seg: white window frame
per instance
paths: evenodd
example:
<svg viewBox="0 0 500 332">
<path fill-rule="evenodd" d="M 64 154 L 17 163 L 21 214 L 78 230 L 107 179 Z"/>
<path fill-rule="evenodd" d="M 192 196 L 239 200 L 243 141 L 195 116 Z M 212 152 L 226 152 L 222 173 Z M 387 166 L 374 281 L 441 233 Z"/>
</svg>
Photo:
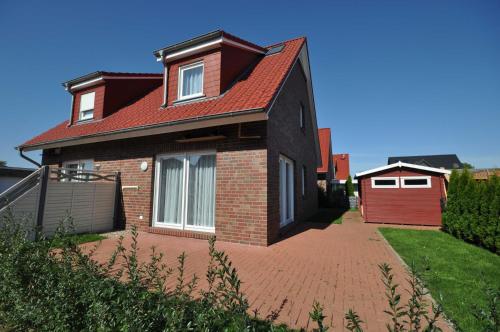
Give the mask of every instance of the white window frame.
<svg viewBox="0 0 500 332">
<path fill-rule="evenodd" d="M 301 186 L 302 197 L 305 197 L 305 189 L 306 173 L 306 168 L 303 164 L 301 171 L 301 176 L 302 188 Z"/>
<path fill-rule="evenodd" d="M 76 169 L 77 173 L 81 173 L 84 171 L 90 171 L 90 172 L 94 171 L 94 160 L 92 159 L 83 159 L 79 160 L 75 160 L 67 161 L 63 162 L 63 168 L 66 168 L 62 171 L 66 174 L 69 171 L 66 169 L 69 164 L 76 164 L 78 165 Z M 83 182 L 79 180 L 75 180 L 71 181 L 68 179 L 62 179 L 63 182 Z M 84 165 L 92 165 L 92 169 L 83 169 Z"/>
<path fill-rule="evenodd" d="M 401 188 L 431 188 L 432 186 L 431 176 L 402 176 L 401 179 Z M 427 184 L 423 185 L 407 185 L 404 181 L 408 179 L 418 180 L 423 179 L 427 180 Z"/>
<path fill-rule="evenodd" d="M 294 221 L 295 195 L 295 181 L 294 183 L 295 175 L 295 165 L 294 161 L 290 159 L 283 155 L 280 155 L 279 160 L 280 160 L 279 167 L 279 178 L 280 184 L 279 188 L 280 206 L 280 227 L 283 227 L 293 222 Z M 283 211 L 282 194 L 281 188 L 282 184 L 281 167 L 281 162 L 285 162 L 285 170 L 287 163 L 291 165 L 291 171 L 288 175 L 290 176 L 284 181 L 289 181 L 291 187 L 289 193 L 288 191 L 289 197 L 286 198 L 291 202 L 290 208 L 290 217 L 286 219 L 286 211 Z M 283 213 L 285 213 L 285 217 L 283 219 Z"/>
<path fill-rule="evenodd" d="M 206 232 L 211 233 L 215 233 L 215 228 L 216 222 L 215 218 L 216 212 L 216 207 L 214 207 L 214 214 L 213 218 L 214 222 L 214 226 L 212 227 L 189 225 L 187 223 L 189 189 L 189 164 L 188 157 L 191 155 L 212 155 L 216 156 L 216 151 L 212 150 L 205 150 L 201 151 L 193 151 L 182 153 L 174 153 L 160 154 L 156 156 L 155 166 L 154 192 L 153 197 L 154 197 L 153 212 L 153 227 L 176 229 L 182 230 Z M 168 223 L 158 220 L 158 203 L 160 188 L 160 182 L 161 160 L 173 157 L 183 157 L 182 193 L 181 204 L 181 220 L 180 224 Z M 217 179 L 217 162 L 216 164 L 214 172 L 215 179 Z M 215 182 L 214 194 L 216 198 L 216 184 Z"/>
<path fill-rule="evenodd" d="M 374 188 L 379 188 L 383 189 L 390 188 L 399 188 L 399 177 L 372 177 L 371 180 L 371 187 Z M 375 182 L 377 180 L 395 180 L 395 185 L 376 185 Z"/>
<path fill-rule="evenodd" d="M 177 100 L 183 100 L 195 98 L 204 96 L 204 64 L 202 60 L 201 62 L 197 62 L 181 66 L 179 66 L 178 79 L 178 96 Z M 201 92 L 189 95 L 184 96 L 182 95 L 183 87 L 183 79 L 184 71 L 195 68 L 197 67 L 202 67 L 201 86 Z"/>
<path fill-rule="evenodd" d="M 81 95 L 80 96 L 79 115 L 79 119 L 80 121 L 91 120 L 94 118 L 95 102 L 95 95 L 96 95 L 95 91 L 91 92 L 85 93 Z M 84 96 L 88 96 L 89 95 L 93 95 L 93 103 L 92 108 L 84 109 L 82 109 L 82 100 Z M 91 116 L 85 116 L 85 113 L 91 111 Z"/>
</svg>

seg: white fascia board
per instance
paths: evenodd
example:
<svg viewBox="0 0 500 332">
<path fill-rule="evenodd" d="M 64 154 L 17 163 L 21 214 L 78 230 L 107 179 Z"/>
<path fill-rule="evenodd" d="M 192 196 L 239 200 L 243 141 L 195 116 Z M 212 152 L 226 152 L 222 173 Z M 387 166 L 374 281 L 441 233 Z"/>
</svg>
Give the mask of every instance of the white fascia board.
<svg viewBox="0 0 500 332">
<path fill-rule="evenodd" d="M 79 83 L 69 87 L 69 90 L 74 91 L 93 85 L 100 82 L 100 81 L 108 79 L 129 79 L 127 80 L 134 79 L 163 79 L 163 77 L 159 76 L 112 76 L 107 75 L 109 76 L 101 76 L 94 79 L 93 79 Z"/>
<path fill-rule="evenodd" d="M 443 169 L 424 166 L 406 163 L 399 161 L 399 162 L 388 165 L 387 165 L 372 169 L 362 172 L 356 173 L 355 177 L 357 178 L 366 175 L 386 170 L 394 168 L 399 168 L 406 167 L 406 168 L 422 170 L 436 173 L 445 174 L 451 174 L 451 171 Z"/>
<path fill-rule="evenodd" d="M 172 53 L 164 55 L 166 60 L 171 60 L 180 58 L 188 56 L 208 50 L 212 49 L 221 44 L 226 44 L 230 45 L 257 53 L 264 54 L 265 52 L 261 50 L 252 47 L 232 40 L 227 38 L 222 37 L 217 39 L 210 41 L 194 46 Z M 156 58 L 158 62 L 162 61 L 161 54 L 160 51 L 160 56 Z"/>
</svg>

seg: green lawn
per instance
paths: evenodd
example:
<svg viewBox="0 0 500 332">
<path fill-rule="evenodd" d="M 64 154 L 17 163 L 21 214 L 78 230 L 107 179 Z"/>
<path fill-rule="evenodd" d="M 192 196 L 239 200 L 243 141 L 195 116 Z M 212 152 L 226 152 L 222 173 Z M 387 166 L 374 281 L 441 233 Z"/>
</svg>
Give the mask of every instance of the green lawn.
<svg viewBox="0 0 500 332">
<path fill-rule="evenodd" d="M 99 241 L 105 239 L 106 239 L 106 237 L 99 234 L 87 233 L 86 234 L 82 234 L 68 235 L 68 237 L 71 237 L 77 244 L 81 244 L 91 242 Z M 51 244 L 53 248 L 57 248 L 62 246 L 62 239 L 53 239 Z"/>
<path fill-rule="evenodd" d="M 490 286 L 500 288 L 500 257 L 488 251 L 464 242 L 442 232 L 436 231 L 407 230 L 391 228 L 378 229 L 408 265 L 413 261 L 422 273 L 422 278 L 434 298 L 442 304 L 446 314 L 462 331 L 482 331 L 480 324 L 473 315 L 471 307 L 475 304 L 483 307 L 486 303 L 485 287 Z"/>
</svg>

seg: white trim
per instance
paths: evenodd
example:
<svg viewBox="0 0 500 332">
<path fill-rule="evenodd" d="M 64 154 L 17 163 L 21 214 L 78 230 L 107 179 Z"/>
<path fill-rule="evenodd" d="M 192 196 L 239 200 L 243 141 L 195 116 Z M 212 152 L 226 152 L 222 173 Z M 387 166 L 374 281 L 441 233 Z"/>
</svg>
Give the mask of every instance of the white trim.
<svg viewBox="0 0 500 332">
<path fill-rule="evenodd" d="M 222 43 L 223 38 L 220 38 L 213 41 L 211 41 L 195 46 L 180 51 L 174 52 L 176 53 L 167 54 L 165 58 L 168 60 L 180 57 L 183 57 L 188 56 L 195 53 L 203 51 L 203 50 L 212 48 L 217 45 L 221 43 Z"/>
<path fill-rule="evenodd" d="M 216 150 L 197 150 L 193 151 L 178 153 L 165 153 L 156 155 L 155 165 L 156 165 L 154 182 L 153 205 L 153 216 L 152 223 L 153 227 L 167 228 L 174 229 L 205 232 L 214 233 L 215 231 L 215 205 L 214 208 L 214 214 L 213 218 L 214 222 L 214 226 L 212 227 L 189 225 L 187 223 L 189 184 L 189 166 L 188 157 L 192 155 L 214 155 L 216 158 Z M 160 187 L 160 183 L 161 160 L 173 157 L 183 157 L 182 182 L 181 215 L 181 221 L 179 224 L 162 222 L 158 221 L 158 203 Z M 216 189 L 216 183 L 214 183 L 214 192 Z M 214 171 L 216 175 L 217 164 Z"/>
<path fill-rule="evenodd" d="M 401 188 L 431 188 L 432 186 L 431 176 L 401 176 Z M 423 185 L 406 185 L 404 181 L 408 179 L 412 179 L 417 180 L 423 179 L 427 180 L 427 184 Z"/>
<path fill-rule="evenodd" d="M 399 188 L 399 177 L 372 177 L 371 180 L 371 187 L 374 188 L 379 188 L 383 189 L 390 188 Z M 375 184 L 376 179 L 377 180 L 395 180 L 395 184 L 393 185 L 379 185 Z"/>
<path fill-rule="evenodd" d="M 95 78 L 73 85 L 69 85 L 67 89 L 68 90 L 74 91 L 79 89 L 84 88 L 95 83 L 97 83 L 103 80 L 110 79 L 163 79 L 163 77 L 161 76 L 119 76 L 106 75 Z"/>
<path fill-rule="evenodd" d="M 201 97 L 205 94 L 203 94 L 204 90 L 204 65 L 203 61 L 200 61 L 196 62 L 180 66 L 179 65 L 178 72 L 178 88 L 177 101 L 179 101 L 196 98 L 197 97 Z M 201 92 L 183 96 L 182 93 L 183 85 L 183 81 L 184 71 L 196 68 L 198 67 L 202 67 L 201 86 Z"/>
<path fill-rule="evenodd" d="M 443 174 L 451 174 L 451 171 L 443 169 L 424 166 L 406 163 L 399 161 L 399 162 L 388 165 L 383 166 L 365 171 L 358 173 L 356 173 L 355 177 L 359 177 L 370 174 L 390 169 L 395 168 L 400 168 L 404 167 L 408 168 L 421 170 L 438 173 Z"/>
<path fill-rule="evenodd" d="M 165 57 L 167 60 L 171 60 L 188 56 L 194 54 L 199 53 L 203 51 L 215 48 L 218 45 L 223 43 L 258 53 L 263 54 L 266 52 L 238 42 L 237 42 L 225 37 L 222 37 L 215 40 L 210 41 L 194 46 L 166 55 Z M 157 61 L 161 61 L 161 52 L 165 52 L 160 50 L 160 56 L 157 56 Z"/>
</svg>

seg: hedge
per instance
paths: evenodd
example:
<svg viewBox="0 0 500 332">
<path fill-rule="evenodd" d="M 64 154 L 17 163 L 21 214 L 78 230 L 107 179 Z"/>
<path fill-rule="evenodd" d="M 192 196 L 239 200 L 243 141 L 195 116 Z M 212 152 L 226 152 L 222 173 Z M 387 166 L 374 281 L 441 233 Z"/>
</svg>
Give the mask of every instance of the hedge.
<svg viewBox="0 0 500 332">
<path fill-rule="evenodd" d="M 444 211 L 442 217 L 443 230 L 458 238 L 478 245 L 500 254 L 500 181 L 498 177 L 494 176 L 485 181 L 475 181 L 469 171 L 466 169 L 460 172 L 453 171 L 450 178 L 447 203 Z"/>
</svg>

